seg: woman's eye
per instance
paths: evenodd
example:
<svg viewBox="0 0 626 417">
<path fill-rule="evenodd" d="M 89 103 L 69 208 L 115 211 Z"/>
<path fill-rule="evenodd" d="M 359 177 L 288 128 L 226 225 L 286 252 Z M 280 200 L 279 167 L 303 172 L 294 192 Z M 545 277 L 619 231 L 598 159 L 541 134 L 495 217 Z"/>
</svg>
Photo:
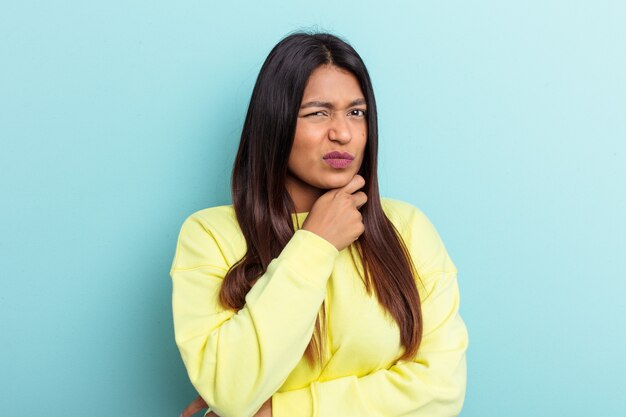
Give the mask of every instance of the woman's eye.
<svg viewBox="0 0 626 417">
<path fill-rule="evenodd" d="M 305 117 L 314 116 L 323 116 L 326 114 L 322 111 L 317 111 L 319 112 L 314 112 L 306 115 Z"/>
<path fill-rule="evenodd" d="M 353 109 L 352 111 L 351 109 L 350 115 L 354 116 L 361 117 L 366 115 L 366 111 L 361 109 Z"/>
</svg>

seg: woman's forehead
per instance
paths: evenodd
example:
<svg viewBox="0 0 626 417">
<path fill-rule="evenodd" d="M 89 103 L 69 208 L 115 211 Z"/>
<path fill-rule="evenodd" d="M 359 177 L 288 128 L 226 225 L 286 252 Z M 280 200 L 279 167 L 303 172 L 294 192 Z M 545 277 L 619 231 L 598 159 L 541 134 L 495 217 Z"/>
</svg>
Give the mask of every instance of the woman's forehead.
<svg viewBox="0 0 626 417">
<path fill-rule="evenodd" d="M 322 66 L 313 71 L 308 81 L 304 91 L 302 103 L 329 103 L 336 107 L 348 105 L 359 100 L 365 101 L 359 82 L 355 75 L 348 71 L 334 66 Z"/>
</svg>

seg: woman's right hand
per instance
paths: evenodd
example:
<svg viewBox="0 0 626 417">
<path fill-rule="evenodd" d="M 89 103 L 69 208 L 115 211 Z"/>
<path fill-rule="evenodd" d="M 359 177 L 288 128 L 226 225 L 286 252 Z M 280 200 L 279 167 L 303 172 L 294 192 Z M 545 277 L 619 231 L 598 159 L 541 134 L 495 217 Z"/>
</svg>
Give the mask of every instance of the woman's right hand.
<svg viewBox="0 0 626 417">
<path fill-rule="evenodd" d="M 331 243 L 340 251 L 358 239 L 365 229 L 362 220 L 362 216 L 358 209 L 367 202 L 367 195 L 361 191 L 356 192 L 365 185 L 365 179 L 360 175 L 356 174 L 349 183 L 342 187 L 330 190 L 319 197 L 313 205 L 301 228 L 317 234 Z"/>
<path fill-rule="evenodd" d="M 190 417 L 194 414 L 203 409 L 208 408 L 208 406 L 201 396 L 197 396 L 193 401 L 188 404 L 179 417 Z M 216 413 L 211 412 L 206 416 L 214 417 L 218 417 Z"/>
</svg>

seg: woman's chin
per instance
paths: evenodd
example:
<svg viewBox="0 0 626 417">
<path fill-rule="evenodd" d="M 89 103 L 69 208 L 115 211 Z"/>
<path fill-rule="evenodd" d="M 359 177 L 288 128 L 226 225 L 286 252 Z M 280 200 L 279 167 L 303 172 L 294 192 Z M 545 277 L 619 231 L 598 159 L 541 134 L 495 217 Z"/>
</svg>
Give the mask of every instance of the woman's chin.
<svg viewBox="0 0 626 417">
<path fill-rule="evenodd" d="M 346 185 L 351 181 L 355 174 L 348 172 L 342 173 L 336 173 L 328 177 L 323 183 L 321 188 L 328 189 L 333 189 L 342 187 Z"/>
</svg>

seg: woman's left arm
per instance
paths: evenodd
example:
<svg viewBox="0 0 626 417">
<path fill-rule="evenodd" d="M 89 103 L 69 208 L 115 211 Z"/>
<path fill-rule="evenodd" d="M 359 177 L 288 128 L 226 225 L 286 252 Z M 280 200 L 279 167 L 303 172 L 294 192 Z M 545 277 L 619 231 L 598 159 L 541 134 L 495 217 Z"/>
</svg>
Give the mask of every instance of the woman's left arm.
<svg viewBox="0 0 626 417">
<path fill-rule="evenodd" d="M 405 240 L 418 269 L 423 286 L 420 291 L 427 293 L 422 302 L 422 312 L 424 323 L 424 330 L 421 344 L 417 354 L 411 361 L 399 361 L 389 369 L 383 369 L 361 377 L 350 376 L 322 382 L 315 382 L 306 388 L 273 394 L 273 417 L 331 417 L 335 416 L 386 417 L 403 416 L 426 417 L 451 417 L 459 414 L 463 405 L 466 386 L 466 360 L 465 355 L 468 345 L 468 335 L 466 327 L 459 313 L 459 291 L 456 268 L 450 259 L 439 236 L 430 222 L 422 212 L 415 208 Z"/>
</svg>

